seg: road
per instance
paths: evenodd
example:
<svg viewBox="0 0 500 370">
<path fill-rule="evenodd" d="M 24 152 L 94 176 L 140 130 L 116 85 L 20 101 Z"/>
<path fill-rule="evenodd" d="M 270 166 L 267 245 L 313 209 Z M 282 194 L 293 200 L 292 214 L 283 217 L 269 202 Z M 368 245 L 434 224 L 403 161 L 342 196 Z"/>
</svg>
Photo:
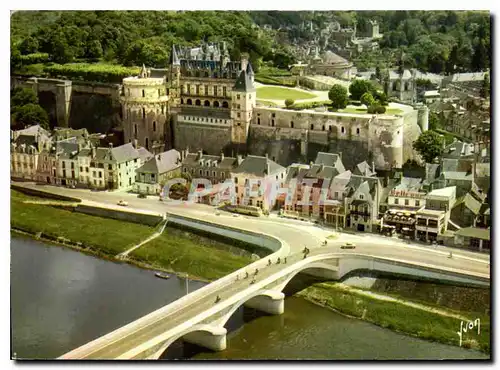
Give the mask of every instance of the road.
<svg viewBox="0 0 500 370">
<path fill-rule="evenodd" d="M 174 204 L 167 202 L 159 202 L 157 197 L 142 199 L 132 194 L 116 192 L 94 192 L 78 189 L 70 189 L 33 184 L 27 186 L 63 195 L 78 197 L 85 201 L 98 202 L 102 205 L 115 205 L 121 199 L 125 199 L 129 204 L 129 209 L 139 209 L 163 213 L 168 212 L 234 227 L 244 228 L 251 231 L 273 235 L 283 240 L 290 248 L 288 255 L 288 265 L 299 262 L 302 258 L 301 252 L 306 245 L 311 251 L 311 257 L 320 253 L 347 253 L 362 254 L 406 261 L 413 264 L 424 265 L 440 269 L 448 269 L 490 278 L 489 256 L 477 253 L 454 251 L 453 258 L 448 258 L 449 253 L 447 249 L 412 245 L 369 235 L 357 235 L 335 232 L 315 226 L 273 218 L 257 218 L 237 217 L 223 212 L 219 215 L 215 214 L 213 207 L 197 204 Z M 81 358 L 104 359 L 116 358 L 132 350 L 142 343 L 168 331 L 187 321 L 205 313 L 209 309 L 214 307 L 216 296 L 223 298 L 217 305 L 225 306 L 231 304 L 237 295 L 248 288 L 251 279 L 244 279 L 242 273 L 240 279 L 226 282 L 210 290 L 207 294 L 188 302 L 180 312 L 173 312 L 154 321 L 145 323 L 137 329 L 120 336 L 116 341 L 111 341 L 93 351 L 86 351 Z M 273 264 L 260 270 L 253 288 L 258 289 L 263 279 L 278 272 L 287 266 Z M 355 241 L 356 249 L 346 250 L 339 247 L 347 241 Z M 334 238 L 328 240 L 328 247 L 321 247 L 321 241 L 333 234 Z M 254 270 L 253 266 L 248 274 L 253 274 Z"/>
</svg>

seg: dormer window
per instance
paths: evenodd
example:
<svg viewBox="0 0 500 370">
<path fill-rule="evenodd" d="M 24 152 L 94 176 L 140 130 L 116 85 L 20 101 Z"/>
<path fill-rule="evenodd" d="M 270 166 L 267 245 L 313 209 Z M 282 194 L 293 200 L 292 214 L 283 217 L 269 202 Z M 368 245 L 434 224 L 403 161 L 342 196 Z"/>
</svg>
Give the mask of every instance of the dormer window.
<svg viewBox="0 0 500 370">
<path fill-rule="evenodd" d="M 364 199 L 364 195 L 363 194 L 359 194 L 359 199 L 362 200 Z"/>
</svg>

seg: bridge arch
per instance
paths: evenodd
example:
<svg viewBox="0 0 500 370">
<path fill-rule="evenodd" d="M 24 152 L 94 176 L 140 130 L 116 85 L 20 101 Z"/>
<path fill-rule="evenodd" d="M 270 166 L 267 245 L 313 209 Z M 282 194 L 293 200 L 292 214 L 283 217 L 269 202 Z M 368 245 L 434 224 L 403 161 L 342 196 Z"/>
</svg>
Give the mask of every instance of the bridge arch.
<svg viewBox="0 0 500 370">
<path fill-rule="evenodd" d="M 204 335 L 214 336 L 214 338 L 223 337 L 223 344 L 225 348 L 225 338 L 227 331 L 224 327 L 220 327 L 213 325 L 202 324 L 198 324 L 193 326 L 170 338 L 161 345 L 161 347 L 148 359 L 159 359 L 164 352 L 176 341 L 191 334 L 198 335 L 203 338 Z M 206 343 L 205 344 L 199 343 L 195 343 L 205 347 Z"/>
</svg>

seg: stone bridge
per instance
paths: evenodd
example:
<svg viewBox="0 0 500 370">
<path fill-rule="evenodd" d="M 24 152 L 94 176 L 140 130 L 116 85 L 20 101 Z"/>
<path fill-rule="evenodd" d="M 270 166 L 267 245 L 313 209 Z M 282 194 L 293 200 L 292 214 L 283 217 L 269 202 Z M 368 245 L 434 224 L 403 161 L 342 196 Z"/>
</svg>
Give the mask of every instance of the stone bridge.
<svg viewBox="0 0 500 370">
<path fill-rule="evenodd" d="M 158 359 L 171 344 L 180 338 L 186 341 L 217 351 L 224 350 L 226 346 L 226 324 L 235 311 L 243 305 L 276 315 L 284 313 L 284 288 L 299 272 L 333 280 L 340 280 L 358 271 L 368 271 L 457 284 L 489 286 L 489 274 L 484 266 L 471 261 L 467 262 L 468 268 L 464 268 L 463 262 L 457 262 L 443 256 L 426 259 L 407 253 L 405 258 L 391 256 L 383 249 L 379 252 L 367 252 L 363 249 L 340 249 L 340 242 L 330 242 L 328 246 L 315 248 L 305 258 L 299 247 L 293 245 L 293 240 L 284 240 L 264 233 L 263 244 L 274 252 L 270 255 L 185 296 L 131 323 L 62 356 L 61 359 Z M 198 224 L 201 230 L 215 232 L 225 236 L 234 235 L 241 231 L 240 238 L 247 238 L 253 234 L 254 239 L 262 236 L 249 230 L 233 228 L 184 216 L 169 214 L 168 221 L 192 227 Z M 282 247 L 277 249 L 277 243 Z"/>
</svg>

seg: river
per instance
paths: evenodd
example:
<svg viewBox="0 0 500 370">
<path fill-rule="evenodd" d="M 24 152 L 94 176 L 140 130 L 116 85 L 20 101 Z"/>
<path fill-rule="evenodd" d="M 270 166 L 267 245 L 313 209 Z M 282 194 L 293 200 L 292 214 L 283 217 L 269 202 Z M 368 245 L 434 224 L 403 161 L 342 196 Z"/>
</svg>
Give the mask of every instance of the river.
<svg viewBox="0 0 500 370">
<path fill-rule="evenodd" d="M 152 272 L 129 265 L 102 260 L 76 251 L 21 237 L 13 236 L 11 242 L 11 303 L 12 351 L 17 358 L 55 358 L 154 310 L 186 294 L 186 289 L 192 290 L 200 288 L 205 283 L 190 281 L 187 287 L 185 280 L 173 276 L 168 280 L 156 278 Z M 241 309 L 229 320 L 228 349 L 219 353 L 206 352 L 195 346 L 176 343 L 164 354 L 164 358 L 219 359 L 418 359 L 437 359 L 488 358 L 485 354 L 448 345 L 433 343 L 399 334 L 356 319 L 351 319 L 315 305 L 300 298 L 291 297 L 286 299 L 284 314 L 279 316 L 265 316 L 248 309 Z"/>
</svg>

